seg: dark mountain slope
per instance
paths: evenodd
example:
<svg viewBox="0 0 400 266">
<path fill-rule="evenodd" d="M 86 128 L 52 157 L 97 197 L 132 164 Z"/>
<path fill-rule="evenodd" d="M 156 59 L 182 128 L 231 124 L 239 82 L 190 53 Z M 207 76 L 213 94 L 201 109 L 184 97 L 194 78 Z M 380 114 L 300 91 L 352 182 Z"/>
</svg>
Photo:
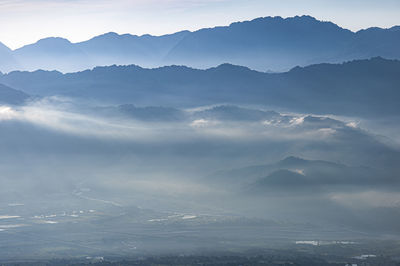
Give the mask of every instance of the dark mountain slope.
<svg viewBox="0 0 400 266">
<path fill-rule="evenodd" d="M 23 104 L 30 96 L 22 91 L 16 90 L 2 84 L 0 84 L 0 104 L 9 104 L 16 105 Z"/>
<path fill-rule="evenodd" d="M 249 66 L 256 69 L 265 70 L 269 69 L 279 70 L 288 69 L 296 65 L 305 65 L 320 62 L 330 62 L 344 51 L 354 37 L 354 33 L 329 22 L 322 22 L 308 16 L 303 16 L 284 19 L 280 17 L 270 17 L 260 18 L 250 21 L 234 23 L 226 27 L 219 27 L 200 30 L 186 36 L 168 55 L 167 61 L 171 62 L 200 67 L 207 67 L 225 62 Z"/>
<path fill-rule="evenodd" d="M 354 58 L 360 57 L 361 58 L 368 58 L 372 57 L 381 56 L 387 58 L 400 58 L 400 49 L 396 49 L 395 47 L 400 45 L 400 31 L 398 26 L 387 29 L 375 28 L 370 28 L 365 30 L 361 30 L 356 33 L 355 40 L 353 44 L 349 49 L 348 55 L 354 55 Z"/>
<path fill-rule="evenodd" d="M 342 64 L 320 64 L 303 68 L 297 67 L 288 72 L 279 74 L 271 74 L 253 71 L 247 68 L 226 64 L 206 70 L 199 70 L 181 66 L 174 66 L 151 69 L 146 69 L 136 66 L 122 66 L 98 67 L 92 70 L 68 74 L 63 74 L 56 72 L 37 71 L 33 72 L 13 72 L 0 77 L 0 82 L 25 92 L 44 96 L 59 95 L 89 99 L 118 104 L 131 103 L 143 105 L 157 105 L 166 106 L 171 105 L 188 107 L 201 105 L 225 103 L 238 104 L 257 104 L 266 105 L 270 107 L 303 112 L 366 116 L 399 115 L 398 103 L 400 99 L 400 61 L 377 58 L 369 60 L 361 60 L 349 62 Z"/>
</svg>

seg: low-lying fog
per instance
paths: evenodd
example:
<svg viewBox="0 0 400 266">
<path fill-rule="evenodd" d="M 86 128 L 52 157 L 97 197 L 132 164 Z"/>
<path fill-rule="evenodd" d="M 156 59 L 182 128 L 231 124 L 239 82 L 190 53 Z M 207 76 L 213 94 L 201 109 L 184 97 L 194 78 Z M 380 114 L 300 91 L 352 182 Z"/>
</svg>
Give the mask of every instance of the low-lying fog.
<svg viewBox="0 0 400 266">
<path fill-rule="evenodd" d="M 11 233 L 25 235 L 37 231 L 36 226 L 71 226 L 76 222 L 99 226 L 103 232 L 111 231 L 109 237 L 118 239 L 116 228 L 125 236 L 136 230 L 133 224 L 171 226 L 190 239 L 191 233 L 187 223 L 199 225 L 244 225 L 228 235 L 239 241 L 270 224 L 290 225 L 296 233 L 284 236 L 301 241 L 309 233 L 322 239 L 323 233 L 307 231 L 304 226 L 311 224 L 315 227 L 362 234 L 382 236 L 389 233 L 396 237 L 400 229 L 396 222 L 400 218 L 399 173 L 400 152 L 397 140 L 382 135 L 382 132 L 393 132 L 389 124 L 376 135 L 373 128 L 379 125 L 373 121 L 362 121 L 355 118 L 339 118 L 306 114 L 283 114 L 264 109 L 223 105 L 181 110 L 169 107 L 137 107 L 133 105 L 111 106 L 99 106 L 53 97 L 34 102 L 24 106 L 0 106 L 1 183 L 0 192 L 0 234 Z M 56 236 L 73 230 L 54 227 L 38 237 Z M 84 246 L 102 250 L 98 243 L 108 238 L 104 237 Z M 95 234 L 100 229 L 89 227 L 85 232 Z M 135 250 L 146 244 L 137 241 Z M 222 238 L 225 228 L 220 231 L 213 228 Z M 142 238 L 147 234 L 139 229 Z"/>
</svg>

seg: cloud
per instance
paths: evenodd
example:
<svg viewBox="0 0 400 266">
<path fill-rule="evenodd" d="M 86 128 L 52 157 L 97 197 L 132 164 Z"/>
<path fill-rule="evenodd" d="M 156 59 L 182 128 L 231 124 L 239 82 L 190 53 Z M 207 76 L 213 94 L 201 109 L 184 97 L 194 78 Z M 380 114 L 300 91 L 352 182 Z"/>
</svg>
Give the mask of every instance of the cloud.
<svg viewBox="0 0 400 266">
<path fill-rule="evenodd" d="M 198 113 L 188 112 L 185 119 L 174 121 L 163 120 L 163 113 L 159 113 L 160 117 L 158 123 L 153 109 L 149 108 L 140 109 L 140 120 L 135 119 L 135 114 L 130 118 L 119 113 L 119 116 L 112 116 L 106 113 L 99 115 L 89 109 L 85 111 L 78 105 L 64 98 L 53 97 L 44 99 L 19 108 L 0 106 L 0 120 L 13 120 L 25 122 L 50 129 L 70 134 L 93 136 L 108 138 L 133 139 L 139 140 L 148 139 L 158 140 L 161 134 L 165 137 L 173 138 L 179 132 L 187 137 L 192 136 L 227 136 L 241 138 L 251 138 L 258 139 L 262 138 L 281 139 L 296 139 L 319 138 L 324 137 L 327 133 L 334 134 L 334 129 L 321 127 L 314 121 L 303 126 L 304 116 L 293 116 L 289 118 L 282 116 L 272 123 L 266 123 L 262 120 L 258 121 L 240 119 L 236 121 L 222 117 L 218 113 L 214 117 L 212 112 L 199 111 Z M 251 111 L 244 109 L 237 109 L 234 113 L 241 112 L 248 113 Z M 146 122 L 146 111 L 151 119 Z"/>
<path fill-rule="evenodd" d="M 400 150 L 379 141 L 373 134 L 358 127 L 348 126 L 349 120 L 342 120 L 308 114 L 278 114 L 255 108 L 229 108 L 218 106 L 179 111 L 184 114 L 177 119 L 155 119 L 154 114 L 162 114 L 163 108 L 134 107 L 134 112 L 123 112 L 119 106 L 93 106 L 86 103 L 58 97 L 43 99 L 22 107 L 0 106 L 0 155 L 3 161 L 0 165 L 1 177 L 0 199 L 10 202 L 24 203 L 49 195 L 69 195 L 78 188 L 91 188 L 82 194 L 93 204 L 117 203 L 122 206 L 137 204 L 160 208 L 193 208 L 195 214 L 204 207 L 257 217 L 283 217 L 286 212 L 293 219 L 310 219 L 314 222 L 322 216 L 331 219 L 330 212 L 346 217 L 348 211 L 375 208 L 397 208 L 399 188 L 397 178 Z M 273 183 L 266 181 L 267 188 L 260 193 L 248 193 L 250 184 L 267 177 L 273 178 Z M 232 169 L 223 182 L 208 178 L 215 173 Z M 290 155 L 317 161 L 312 163 L 296 159 L 280 160 Z M 265 123 L 265 115 L 274 115 L 271 123 Z M 278 165 L 270 171 L 263 171 L 265 165 Z M 231 112 L 240 113 L 236 121 Z M 146 120 L 146 112 L 150 112 L 151 119 Z M 256 174 L 252 174 L 252 169 L 256 169 Z"/>
</svg>

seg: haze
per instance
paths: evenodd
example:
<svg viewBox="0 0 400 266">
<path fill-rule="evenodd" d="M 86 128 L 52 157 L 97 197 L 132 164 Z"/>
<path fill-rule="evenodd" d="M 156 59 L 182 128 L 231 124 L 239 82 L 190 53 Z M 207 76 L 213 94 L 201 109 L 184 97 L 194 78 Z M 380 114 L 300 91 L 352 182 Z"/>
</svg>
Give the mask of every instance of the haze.
<svg viewBox="0 0 400 266">
<path fill-rule="evenodd" d="M 346 266 L 351 265 L 398 266 L 400 262 L 400 30 L 398 1 L 237 1 L 233 0 L 67 1 L 0 1 L 0 194 L 0 265 L 251 265 Z"/>
</svg>

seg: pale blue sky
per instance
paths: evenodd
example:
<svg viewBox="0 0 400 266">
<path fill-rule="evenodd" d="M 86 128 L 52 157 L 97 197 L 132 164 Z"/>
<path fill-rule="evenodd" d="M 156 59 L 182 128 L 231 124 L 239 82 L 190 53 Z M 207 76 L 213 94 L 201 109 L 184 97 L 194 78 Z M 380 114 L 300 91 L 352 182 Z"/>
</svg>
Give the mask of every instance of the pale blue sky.
<svg viewBox="0 0 400 266">
<path fill-rule="evenodd" d="M 389 27 L 400 24 L 400 0 L 0 0 L 0 41 L 12 48 L 16 48 L 26 44 L 34 42 L 41 38 L 52 36 L 64 37 L 74 42 L 82 41 L 106 32 L 113 31 L 120 33 L 129 33 L 141 35 L 147 33 L 158 35 L 174 32 L 185 29 L 194 30 L 205 27 L 210 27 L 218 25 L 227 25 L 232 22 L 251 19 L 262 16 L 281 16 L 285 17 L 305 14 L 314 16 L 319 19 L 332 21 L 341 26 L 353 30 L 374 26 Z"/>
</svg>

